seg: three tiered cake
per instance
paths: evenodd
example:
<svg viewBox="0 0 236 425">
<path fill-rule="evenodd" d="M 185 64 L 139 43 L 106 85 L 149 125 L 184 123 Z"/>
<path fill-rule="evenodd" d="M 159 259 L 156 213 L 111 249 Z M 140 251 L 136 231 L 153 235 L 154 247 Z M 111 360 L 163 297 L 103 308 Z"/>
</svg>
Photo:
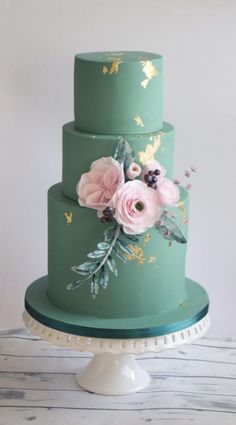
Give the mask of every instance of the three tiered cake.
<svg viewBox="0 0 236 425">
<path fill-rule="evenodd" d="M 39 279 L 28 287 L 25 297 L 25 308 L 31 316 L 41 323 L 54 329 L 79 335 L 110 338 L 137 338 L 167 334 L 191 326 L 208 313 L 208 297 L 206 291 L 197 283 L 185 277 L 185 263 L 188 223 L 189 191 L 173 178 L 174 126 L 162 121 L 163 99 L 163 81 L 162 58 L 159 54 L 143 52 L 102 52 L 79 54 L 75 56 L 74 82 L 74 103 L 75 121 L 65 124 L 63 128 L 63 180 L 48 190 L 48 275 Z"/>
</svg>

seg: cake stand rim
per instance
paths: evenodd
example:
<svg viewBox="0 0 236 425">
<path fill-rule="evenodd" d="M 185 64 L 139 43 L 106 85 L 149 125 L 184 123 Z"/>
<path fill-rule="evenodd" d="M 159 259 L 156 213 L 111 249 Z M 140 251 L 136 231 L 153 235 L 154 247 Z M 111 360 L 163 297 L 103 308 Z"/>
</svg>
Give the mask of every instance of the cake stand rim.
<svg viewBox="0 0 236 425">
<path fill-rule="evenodd" d="M 33 335 L 37 336 L 46 341 L 58 346 L 69 348 L 76 351 L 86 351 L 94 354 L 105 353 L 118 354 L 116 355 L 127 354 L 138 354 L 159 352 L 193 342 L 195 340 L 202 337 L 207 331 L 210 325 L 210 316 L 209 312 L 197 322 L 190 326 L 180 330 L 164 335 L 136 338 L 127 338 L 123 339 L 113 338 L 104 338 L 85 336 L 81 336 L 65 332 L 51 328 L 41 323 L 31 316 L 28 311 L 24 310 L 23 315 L 23 320 L 26 327 Z"/>
</svg>

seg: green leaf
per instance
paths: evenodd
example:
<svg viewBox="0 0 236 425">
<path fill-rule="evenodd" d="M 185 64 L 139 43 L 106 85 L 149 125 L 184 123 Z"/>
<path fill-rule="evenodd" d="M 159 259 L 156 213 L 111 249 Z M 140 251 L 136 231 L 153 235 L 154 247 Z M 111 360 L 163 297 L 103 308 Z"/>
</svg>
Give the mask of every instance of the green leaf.
<svg viewBox="0 0 236 425">
<path fill-rule="evenodd" d="M 98 283 L 104 288 L 102 289 L 106 289 L 107 285 L 109 281 L 109 274 L 107 270 L 104 265 L 103 265 L 99 274 Z"/>
<path fill-rule="evenodd" d="M 168 240 L 174 240 L 179 243 L 185 244 L 187 241 L 181 231 L 179 227 L 174 220 L 170 219 L 167 215 L 162 213 L 160 219 L 161 224 L 157 225 L 157 228 L 164 238 Z"/>
<path fill-rule="evenodd" d="M 127 259 L 125 255 L 116 247 L 114 247 L 113 250 L 114 252 L 121 261 L 125 264 L 127 263 Z"/>
<path fill-rule="evenodd" d="M 110 256 L 109 256 L 107 260 L 107 264 L 111 272 L 117 277 L 118 273 L 118 272 L 115 260 Z"/>
<path fill-rule="evenodd" d="M 105 242 L 110 243 L 112 242 L 114 235 L 115 229 L 116 228 L 112 226 L 112 227 L 107 228 L 104 232 L 104 238 Z"/>
<path fill-rule="evenodd" d="M 90 252 L 91 253 L 87 254 L 87 257 L 95 259 L 93 258 L 99 258 L 104 256 L 105 255 L 105 251 L 98 250 L 94 250 L 96 251 Z"/>
<path fill-rule="evenodd" d="M 93 275 L 91 283 L 91 292 L 93 299 L 95 299 L 98 293 L 99 289 L 98 280 L 96 275 Z"/>
<path fill-rule="evenodd" d="M 86 271 L 90 272 L 96 269 L 97 265 L 97 263 L 95 262 L 86 262 L 82 264 L 77 267 L 79 271 L 83 271 L 87 272 Z"/>
<path fill-rule="evenodd" d="M 71 283 L 67 285 L 67 290 L 72 290 L 76 289 L 80 286 L 82 282 L 78 280 L 78 281 Z"/>
<path fill-rule="evenodd" d="M 138 241 L 139 243 L 139 237 L 136 235 L 132 235 L 126 234 L 123 230 L 122 228 L 122 233 L 124 237 L 132 241 L 137 243 Z"/>
<path fill-rule="evenodd" d="M 83 275 L 87 275 L 92 272 L 80 270 L 79 267 L 80 266 L 74 266 L 70 268 L 72 269 L 71 270 L 79 274 Z"/>
<path fill-rule="evenodd" d="M 124 171 L 126 171 L 130 165 L 130 164 L 134 162 L 135 158 L 135 155 L 133 149 L 126 138 L 125 137 L 121 137 L 117 145 L 114 155 L 114 159 L 115 159 L 119 162 L 124 165 Z"/>
<path fill-rule="evenodd" d="M 134 254 L 132 250 L 130 248 L 126 242 L 119 239 L 117 241 L 118 246 L 121 248 L 122 252 L 123 251 L 129 255 L 134 256 Z"/>
<path fill-rule="evenodd" d="M 110 244 L 106 242 L 100 242 L 99 244 L 98 242 L 97 248 L 100 250 L 108 250 L 110 248 Z"/>
</svg>

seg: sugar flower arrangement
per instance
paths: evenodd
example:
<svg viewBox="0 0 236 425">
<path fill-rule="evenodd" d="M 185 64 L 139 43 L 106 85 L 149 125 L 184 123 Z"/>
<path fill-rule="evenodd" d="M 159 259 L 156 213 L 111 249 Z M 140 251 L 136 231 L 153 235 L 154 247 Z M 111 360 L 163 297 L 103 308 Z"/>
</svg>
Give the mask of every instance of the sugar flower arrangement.
<svg viewBox="0 0 236 425">
<path fill-rule="evenodd" d="M 100 287 L 106 288 L 109 281 L 109 271 L 117 277 L 118 273 L 115 257 L 126 264 L 128 255 L 134 255 L 129 246 L 129 240 L 138 243 L 140 235 L 152 227 L 157 229 L 163 238 L 180 243 L 186 243 L 184 236 L 174 220 L 168 217 L 168 212 L 164 207 L 176 205 L 179 200 L 179 192 L 178 181 L 173 182 L 167 178 L 165 168 L 155 160 L 148 161 L 142 170 L 139 164 L 135 162 L 134 152 L 126 138 L 122 137 L 119 141 L 113 157 L 103 157 L 91 163 L 90 170 L 82 175 L 77 185 L 78 202 L 83 207 L 91 208 L 96 210 L 98 219 L 103 223 L 110 223 L 110 227 L 106 228 L 104 232 L 104 240 L 98 244 L 95 251 L 88 253 L 89 260 L 78 266 L 73 266 L 72 270 L 81 276 L 79 280 L 68 285 L 66 289 L 75 289 L 85 282 L 91 282 L 91 297 L 96 298 Z"/>
</svg>

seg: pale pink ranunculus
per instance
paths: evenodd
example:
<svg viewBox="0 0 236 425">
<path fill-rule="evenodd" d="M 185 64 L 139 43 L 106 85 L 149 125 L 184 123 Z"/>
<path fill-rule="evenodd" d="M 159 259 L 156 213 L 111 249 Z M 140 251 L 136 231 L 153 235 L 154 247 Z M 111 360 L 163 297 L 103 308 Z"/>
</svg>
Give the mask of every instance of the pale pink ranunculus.
<svg viewBox="0 0 236 425">
<path fill-rule="evenodd" d="M 155 171 L 156 169 L 160 170 L 160 174 L 157 177 L 157 186 L 160 185 L 166 173 L 166 169 L 162 166 L 161 166 L 159 162 L 155 160 L 150 160 L 146 162 L 145 166 L 142 171 L 141 177 L 142 181 L 144 181 L 144 177 L 146 173 L 147 175 L 149 171 Z"/>
<path fill-rule="evenodd" d="M 161 184 L 157 189 L 157 195 L 160 205 L 171 205 L 176 204 L 179 200 L 180 195 L 178 186 L 168 179 L 163 179 L 162 183 Z"/>
<path fill-rule="evenodd" d="M 160 219 L 160 208 L 155 190 L 148 188 L 146 184 L 139 180 L 132 180 L 134 181 L 129 181 L 120 186 L 114 195 L 109 205 L 115 208 L 115 218 L 119 224 L 123 226 L 124 232 L 128 234 L 138 234 L 142 233 L 155 224 Z"/>
<path fill-rule="evenodd" d="M 126 172 L 127 177 L 132 180 L 134 179 L 140 175 L 142 170 L 141 169 L 140 165 L 134 162 L 132 163 L 131 163 Z"/>
<path fill-rule="evenodd" d="M 111 157 L 103 157 L 91 163 L 90 171 L 82 175 L 77 185 L 76 190 L 79 198 L 78 201 L 80 205 L 100 211 L 104 210 L 119 186 L 123 184 L 125 180 L 123 166 L 118 161 Z"/>
</svg>

